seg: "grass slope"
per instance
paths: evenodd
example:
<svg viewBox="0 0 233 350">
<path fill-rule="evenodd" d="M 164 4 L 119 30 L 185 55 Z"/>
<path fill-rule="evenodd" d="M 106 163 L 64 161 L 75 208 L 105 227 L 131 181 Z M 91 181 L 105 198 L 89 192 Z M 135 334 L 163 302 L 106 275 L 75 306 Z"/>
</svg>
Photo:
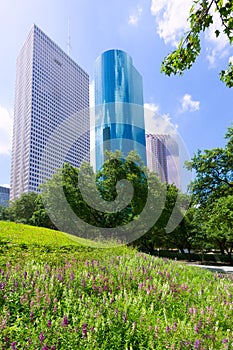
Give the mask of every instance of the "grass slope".
<svg viewBox="0 0 233 350">
<path fill-rule="evenodd" d="M 173 350 L 186 349 L 214 350 L 232 349 L 233 341 L 232 313 L 233 307 L 233 284 L 221 275 L 214 275 L 208 271 L 203 271 L 180 263 L 141 254 L 127 247 L 111 247 L 107 249 L 89 248 L 69 239 L 67 235 L 49 230 L 36 228 L 19 224 L 5 223 L 0 222 L 0 239 L 1 243 L 0 256 L 0 348 L 16 350 L 27 349 L 55 350 L 78 349 L 126 350 L 169 349 Z"/>
</svg>

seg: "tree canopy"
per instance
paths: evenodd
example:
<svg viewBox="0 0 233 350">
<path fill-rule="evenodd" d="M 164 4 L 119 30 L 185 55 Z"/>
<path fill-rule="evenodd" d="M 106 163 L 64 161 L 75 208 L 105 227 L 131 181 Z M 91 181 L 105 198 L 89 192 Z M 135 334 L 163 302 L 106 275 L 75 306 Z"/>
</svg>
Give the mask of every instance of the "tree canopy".
<svg viewBox="0 0 233 350">
<path fill-rule="evenodd" d="M 194 62 L 195 62 L 201 51 L 201 45 L 200 34 L 203 32 L 213 24 L 214 11 L 218 14 L 221 20 L 221 25 L 215 31 L 216 37 L 219 37 L 220 33 L 224 33 L 228 39 L 231 45 L 233 42 L 233 1 L 229 0 L 225 1 L 221 0 L 194 0 L 190 12 L 188 20 L 190 29 L 180 41 L 176 50 L 169 54 L 162 62 L 161 71 L 167 75 L 176 74 L 182 75 L 185 70 L 191 68 Z M 220 79 L 229 87 L 233 87 L 233 63 L 230 61 L 228 67 L 220 72 Z"/>
<path fill-rule="evenodd" d="M 223 197 L 221 196 L 233 195 L 233 126 L 230 126 L 224 137 L 228 140 L 225 148 L 215 148 L 210 150 L 206 150 L 202 153 L 200 149 L 190 162 L 187 162 L 187 167 L 189 170 L 194 169 L 196 173 L 195 180 L 192 182 L 191 187 L 194 203 L 198 205 L 205 206 L 217 199 Z"/>
<path fill-rule="evenodd" d="M 196 176 L 190 187 L 191 192 L 193 197 L 193 201 L 196 208 L 194 218 L 198 230 L 201 235 L 200 240 L 205 246 L 206 244 L 219 248 L 222 254 L 227 253 L 229 257 L 230 262 L 233 263 L 231 255 L 233 248 L 233 126 L 228 128 L 225 138 L 228 140 L 225 147 L 206 150 L 202 153 L 200 149 L 191 161 L 187 163 L 187 168 L 195 170 Z"/>
</svg>

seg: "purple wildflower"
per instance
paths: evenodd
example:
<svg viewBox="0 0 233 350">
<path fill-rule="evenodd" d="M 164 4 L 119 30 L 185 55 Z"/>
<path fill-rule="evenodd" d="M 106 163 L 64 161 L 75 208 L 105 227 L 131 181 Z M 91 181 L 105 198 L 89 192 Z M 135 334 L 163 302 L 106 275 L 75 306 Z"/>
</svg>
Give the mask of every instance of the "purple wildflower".
<svg viewBox="0 0 233 350">
<path fill-rule="evenodd" d="M 12 350 L 16 350 L 17 348 L 16 347 L 16 343 L 17 345 L 16 341 L 13 341 L 11 344 L 11 348 Z"/>
<path fill-rule="evenodd" d="M 51 320 L 48 320 L 47 325 L 49 329 L 51 326 Z"/>
<path fill-rule="evenodd" d="M 32 323 L 34 319 L 34 315 L 31 311 L 30 313 L 30 320 Z"/>
<path fill-rule="evenodd" d="M 40 343 L 42 344 L 45 338 L 44 334 L 41 332 L 39 336 Z"/>
<path fill-rule="evenodd" d="M 201 344 L 201 341 L 200 340 L 196 340 L 194 344 L 194 349 L 199 349 Z"/>
<path fill-rule="evenodd" d="M 88 325 L 87 324 L 83 324 L 82 329 L 82 335 L 85 339 L 87 336 L 87 327 Z"/>
<path fill-rule="evenodd" d="M 69 323 L 68 318 L 66 315 L 63 319 L 62 324 L 61 323 L 62 327 L 64 327 L 68 326 Z"/>
</svg>

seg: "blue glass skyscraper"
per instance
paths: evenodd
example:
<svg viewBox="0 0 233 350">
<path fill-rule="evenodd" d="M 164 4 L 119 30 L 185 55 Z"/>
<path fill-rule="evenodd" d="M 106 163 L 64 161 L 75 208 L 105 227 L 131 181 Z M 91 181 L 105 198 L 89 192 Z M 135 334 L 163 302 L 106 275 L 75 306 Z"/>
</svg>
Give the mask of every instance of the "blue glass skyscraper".
<svg viewBox="0 0 233 350">
<path fill-rule="evenodd" d="M 142 78 L 140 74 L 133 65 L 131 57 L 126 52 L 119 50 L 109 50 L 100 55 L 97 59 L 95 65 L 95 125 L 96 147 L 96 170 L 100 169 L 104 161 L 104 154 L 105 150 L 115 151 L 119 150 L 126 156 L 131 150 L 135 150 L 140 156 L 146 166 L 146 149 L 143 102 L 143 93 Z"/>
</svg>

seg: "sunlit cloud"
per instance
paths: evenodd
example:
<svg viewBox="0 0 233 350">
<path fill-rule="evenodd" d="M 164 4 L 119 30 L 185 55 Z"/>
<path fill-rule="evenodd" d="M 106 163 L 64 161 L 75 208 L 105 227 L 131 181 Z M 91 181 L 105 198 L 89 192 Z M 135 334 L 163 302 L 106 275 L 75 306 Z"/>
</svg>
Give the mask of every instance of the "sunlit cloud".
<svg viewBox="0 0 233 350">
<path fill-rule="evenodd" d="M 129 15 L 128 22 L 128 24 L 135 26 L 137 26 L 140 20 L 142 15 L 142 11 L 143 11 L 141 7 L 139 6 L 138 5 L 136 10 L 133 14 Z"/>
<path fill-rule="evenodd" d="M 191 112 L 198 111 L 200 108 L 200 101 L 195 101 L 193 100 L 191 95 L 189 94 L 185 94 L 182 98 L 181 100 L 181 104 L 180 113 Z"/>
<path fill-rule="evenodd" d="M 12 135 L 13 123 L 13 119 L 11 115 L 7 109 L 3 107 L 0 106 L 0 154 L 10 154 L 11 149 Z"/>
<path fill-rule="evenodd" d="M 188 19 L 191 6 L 192 6 L 193 0 L 151 0 L 151 12 L 154 17 L 155 15 L 156 31 L 160 38 L 167 44 L 177 47 L 180 40 L 190 29 Z M 214 7 L 212 10 L 213 20 L 213 24 L 207 29 L 203 38 L 206 46 L 206 59 L 208 60 L 210 69 L 216 66 L 216 61 L 225 57 L 229 54 L 230 47 L 228 38 L 224 33 L 220 33 L 219 37 L 216 37 L 215 31 L 220 28 L 221 29 L 222 25 L 220 17 L 218 12 L 214 11 Z"/>
</svg>

